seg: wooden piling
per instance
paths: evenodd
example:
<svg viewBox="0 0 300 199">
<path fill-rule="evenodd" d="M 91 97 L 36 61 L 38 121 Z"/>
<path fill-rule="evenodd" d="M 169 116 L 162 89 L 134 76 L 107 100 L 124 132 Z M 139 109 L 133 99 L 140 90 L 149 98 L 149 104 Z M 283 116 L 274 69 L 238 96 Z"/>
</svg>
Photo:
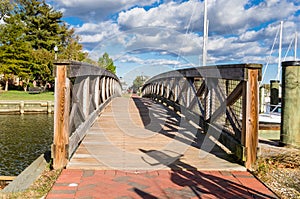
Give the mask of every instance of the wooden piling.
<svg viewBox="0 0 300 199">
<path fill-rule="evenodd" d="M 299 82 L 300 76 L 300 61 L 290 61 L 288 62 L 283 62 L 282 65 L 283 70 L 282 79 L 282 97 L 281 132 L 281 142 L 285 145 L 289 145 L 293 146 L 300 147 L 300 116 L 299 118 L 300 112 L 300 86 Z"/>
<path fill-rule="evenodd" d="M 271 93 L 270 100 L 270 104 L 271 104 L 270 108 L 271 112 L 275 107 L 275 106 L 279 104 L 279 88 L 280 84 L 279 80 L 271 80 L 270 83 L 270 90 L 271 88 L 270 95 Z"/>
<path fill-rule="evenodd" d="M 24 114 L 24 109 L 25 105 L 24 101 L 20 101 L 20 114 Z"/>
<path fill-rule="evenodd" d="M 69 133 L 69 118 L 70 96 L 70 91 L 69 80 L 67 77 L 67 66 L 63 65 L 57 65 L 56 68 L 55 94 L 55 101 L 54 124 L 54 142 L 52 146 L 53 165 L 54 169 L 59 169 L 63 168 L 67 165 L 68 161 L 68 155 Z"/>
<path fill-rule="evenodd" d="M 51 114 L 52 110 L 51 111 L 52 106 L 52 102 L 51 101 L 47 101 L 47 113 L 50 114 Z"/>
</svg>

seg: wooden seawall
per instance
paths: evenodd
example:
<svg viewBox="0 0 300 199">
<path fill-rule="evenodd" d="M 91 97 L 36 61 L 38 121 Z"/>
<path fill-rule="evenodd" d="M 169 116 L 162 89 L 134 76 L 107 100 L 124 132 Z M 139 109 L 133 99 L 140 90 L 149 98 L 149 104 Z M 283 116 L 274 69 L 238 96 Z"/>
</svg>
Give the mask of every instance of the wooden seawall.
<svg viewBox="0 0 300 199">
<path fill-rule="evenodd" d="M 54 112 L 54 102 L 50 101 L 0 101 L 0 114 L 15 114 L 34 113 L 47 113 L 49 114 Z"/>
</svg>

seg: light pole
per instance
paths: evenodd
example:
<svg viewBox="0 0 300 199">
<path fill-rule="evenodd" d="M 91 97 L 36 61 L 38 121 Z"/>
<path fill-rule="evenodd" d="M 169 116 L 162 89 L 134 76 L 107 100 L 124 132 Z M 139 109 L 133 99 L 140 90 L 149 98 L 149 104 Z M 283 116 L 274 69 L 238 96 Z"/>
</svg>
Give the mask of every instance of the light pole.
<svg viewBox="0 0 300 199">
<path fill-rule="evenodd" d="M 55 60 L 57 60 L 57 56 L 58 48 L 56 44 L 54 48 L 55 54 Z"/>
</svg>

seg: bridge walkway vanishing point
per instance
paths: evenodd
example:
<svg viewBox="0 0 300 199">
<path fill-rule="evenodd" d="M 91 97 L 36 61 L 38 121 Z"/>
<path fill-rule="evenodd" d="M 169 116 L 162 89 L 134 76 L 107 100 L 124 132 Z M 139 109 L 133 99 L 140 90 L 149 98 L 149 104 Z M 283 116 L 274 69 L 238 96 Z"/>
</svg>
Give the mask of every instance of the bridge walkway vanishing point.
<svg viewBox="0 0 300 199">
<path fill-rule="evenodd" d="M 120 97 L 114 99 L 103 111 L 89 130 L 73 156 L 49 193 L 46 198 L 276 198 L 276 196 L 242 166 L 234 162 L 230 155 L 226 154 L 213 138 L 205 134 L 182 116 L 177 114 L 170 109 L 149 99 L 136 97 L 130 98 Z"/>
</svg>

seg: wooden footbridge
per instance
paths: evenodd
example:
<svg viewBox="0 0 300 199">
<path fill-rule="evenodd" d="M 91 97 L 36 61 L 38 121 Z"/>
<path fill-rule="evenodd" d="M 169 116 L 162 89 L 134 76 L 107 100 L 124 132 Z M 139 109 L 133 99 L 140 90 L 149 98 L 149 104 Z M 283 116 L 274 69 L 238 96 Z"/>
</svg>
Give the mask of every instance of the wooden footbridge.
<svg viewBox="0 0 300 199">
<path fill-rule="evenodd" d="M 55 132 L 52 150 L 54 169 L 64 168 L 62 172 L 46 198 L 156 198 L 278 198 L 246 169 L 251 169 L 256 158 L 258 139 L 258 82 L 260 78 L 261 65 L 253 64 L 214 66 L 180 70 L 164 73 L 147 80 L 142 89 L 143 97 L 134 96 L 128 97 L 121 97 L 121 84 L 116 76 L 102 69 L 81 63 L 73 62 L 61 62 L 56 65 L 55 120 Z"/>
<path fill-rule="evenodd" d="M 137 97 L 121 97 L 121 84 L 116 76 L 98 67 L 82 63 L 69 61 L 56 62 L 55 105 L 55 124 L 54 141 L 52 146 L 53 166 L 57 169 L 66 167 L 76 169 L 113 169 L 137 171 L 142 170 L 152 170 L 164 168 L 174 169 L 217 170 L 240 170 L 251 169 L 256 159 L 258 140 L 258 85 L 262 66 L 258 64 L 244 64 L 203 67 L 171 71 L 153 77 L 146 82 L 142 89 L 143 98 Z"/>
</svg>

